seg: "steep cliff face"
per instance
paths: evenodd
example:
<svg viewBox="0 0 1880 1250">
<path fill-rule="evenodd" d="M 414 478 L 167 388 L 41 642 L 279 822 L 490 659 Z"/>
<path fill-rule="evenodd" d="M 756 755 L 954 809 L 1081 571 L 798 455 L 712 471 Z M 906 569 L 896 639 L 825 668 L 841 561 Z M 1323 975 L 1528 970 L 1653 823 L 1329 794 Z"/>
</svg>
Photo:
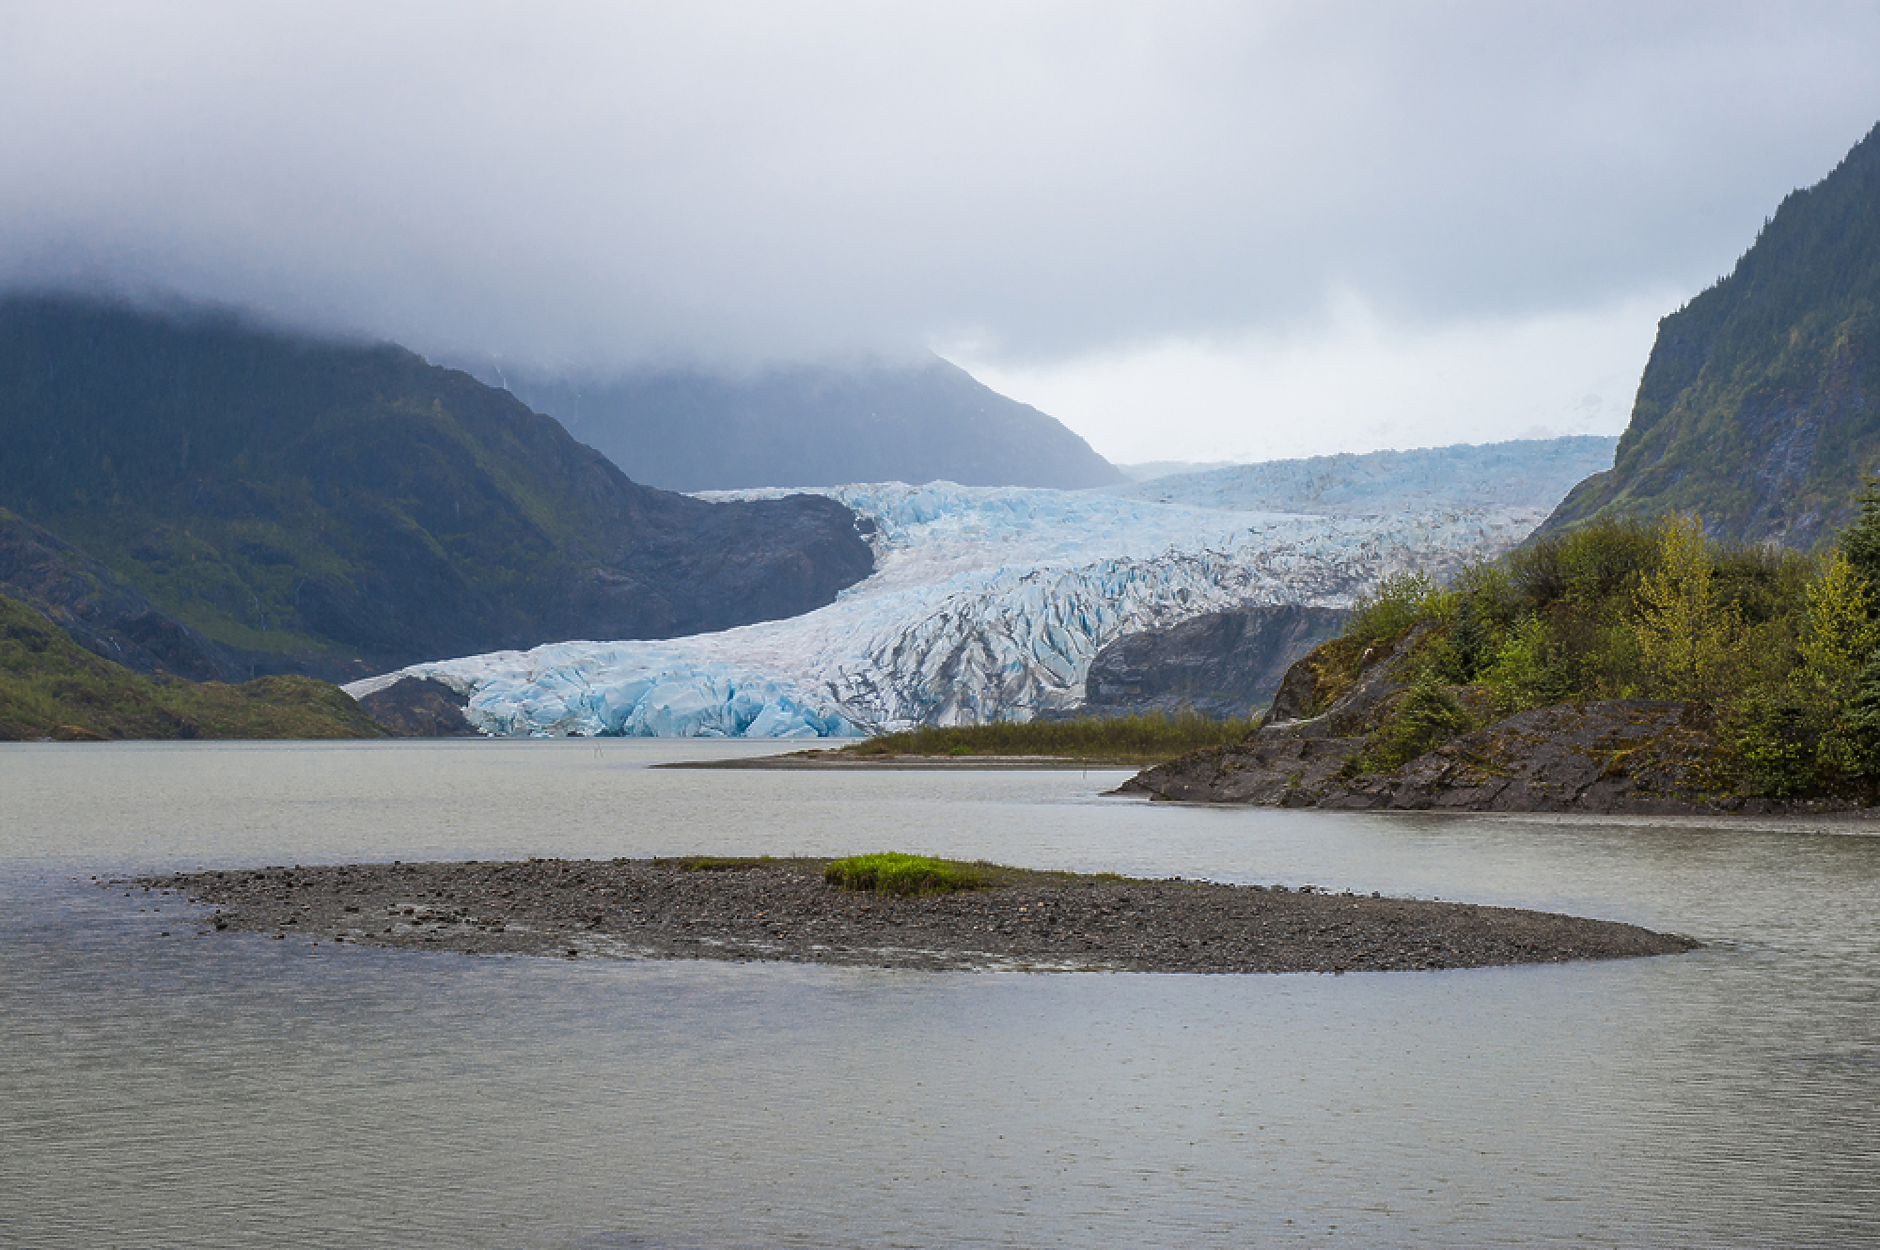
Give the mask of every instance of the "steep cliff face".
<svg viewBox="0 0 1880 1250">
<path fill-rule="evenodd" d="M 1807 547 L 1847 522 L 1864 473 L 1880 470 L 1880 127 L 1874 128 L 1823 182 L 1787 197 L 1732 273 L 1663 321 L 1640 385 L 1630 425 L 1619 443 L 1614 468 L 1580 483 L 1546 522 L 1542 531 L 1575 526 L 1601 513 L 1698 512 L 1713 538 Z"/>
<path fill-rule="evenodd" d="M 1345 609 L 1293 605 L 1247 607 L 1207 614 L 1166 628 L 1130 634 L 1104 647 L 1095 657 L 1086 680 L 1085 714 L 1120 715 L 1149 711 L 1174 712 L 1186 707 L 1219 719 L 1243 718 L 1271 701 L 1288 669 L 1315 647 L 1340 633 L 1349 614 Z"/>
<path fill-rule="evenodd" d="M 873 569 L 873 555 L 848 508 L 821 496 L 714 504 L 634 484 L 601 455 L 511 396 L 393 346 L 313 342 L 255 328 L 226 316 L 168 316 L 77 300 L 13 298 L 0 302 L 0 504 L 91 558 L 155 607 L 257 672 L 298 671 L 334 678 L 359 677 L 423 659 L 566 640 L 668 637 L 794 615 L 823 605 Z"/>
</svg>

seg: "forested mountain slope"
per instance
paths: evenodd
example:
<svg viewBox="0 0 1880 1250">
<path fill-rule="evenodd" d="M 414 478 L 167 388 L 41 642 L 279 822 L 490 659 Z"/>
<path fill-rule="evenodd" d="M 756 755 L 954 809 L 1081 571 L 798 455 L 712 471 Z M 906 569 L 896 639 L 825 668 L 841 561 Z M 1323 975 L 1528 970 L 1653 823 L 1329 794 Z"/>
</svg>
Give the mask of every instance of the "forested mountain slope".
<svg viewBox="0 0 1880 1250">
<path fill-rule="evenodd" d="M 600 454 L 509 395 L 394 346 L 317 342 L 255 327 L 227 314 L 166 314 L 76 299 L 16 296 L 0 301 L 0 505 L 74 548 L 190 630 L 240 658 L 251 672 L 298 671 L 344 679 L 437 657 L 575 638 L 658 638 L 808 612 L 870 572 L 873 557 L 848 508 L 815 496 L 716 505 L 635 484 Z"/>
<path fill-rule="evenodd" d="M 384 734 L 362 707 L 334 686 L 302 676 L 266 676 L 237 685 L 146 677 L 83 649 L 37 611 L 0 595 L 0 741 L 36 740 L 89 741 L 116 739 L 269 738 L 371 738 Z"/>
<path fill-rule="evenodd" d="M 1807 547 L 1849 521 L 1864 473 L 1880 469 L 1880 132 L 1877 125 L 1820 184 L 1789 194 L 1732 273 L 1662 321 L 1613 470 L 1591 477 L 1573 491 L 1543 527 L 1543 531 L 1576 527 L 1601 514 L 1698 512 L 1712 538 Z"/>
</svg>

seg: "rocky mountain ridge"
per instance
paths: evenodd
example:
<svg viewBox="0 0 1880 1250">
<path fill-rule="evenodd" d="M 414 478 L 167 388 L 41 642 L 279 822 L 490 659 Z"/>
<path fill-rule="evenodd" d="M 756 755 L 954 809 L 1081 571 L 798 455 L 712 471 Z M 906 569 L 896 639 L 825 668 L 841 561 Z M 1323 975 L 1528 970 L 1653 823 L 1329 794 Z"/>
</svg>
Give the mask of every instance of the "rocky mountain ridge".
<svg viewBox="0 0 1880 1250">
<path fill-rule="evenodd" d="M 1581 483 L 1555 510 L 1542 532 L 1574 528 L 1602 515 L 1698 512 L 1710 537 L 1746 543 L 1774 542 L 1804 550 L 1849 521 L 1865 475 L 1880 469 L 1880 126 L 1876 126 L 1822 182 L 1787 196 L 1731 273 L 1662 321 L 1612 468 Z"/>
</svg>

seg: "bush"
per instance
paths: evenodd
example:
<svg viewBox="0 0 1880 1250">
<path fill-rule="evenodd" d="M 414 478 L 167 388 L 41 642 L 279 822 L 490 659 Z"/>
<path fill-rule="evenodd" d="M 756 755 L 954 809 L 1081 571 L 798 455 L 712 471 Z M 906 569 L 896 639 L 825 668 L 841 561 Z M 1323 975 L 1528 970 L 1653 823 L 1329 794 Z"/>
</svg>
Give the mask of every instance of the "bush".
<svg viewBox="0 0 1880 1250">
<path fill-rule="evenodd" d="M 1509 582 L 1530 608 L 1541 608 L 1565 598 L 1590 603 L 1632 593 L 1641 577 L 1655 567 L 1660 540 L 1656 525 L 1637 519 L 1606 516 L 1568 533 L 1548 535 L 1508 555 Z"/>
<path fill-rule="evenodd" d="M 1822 573 L 1822 561 L 1806 554 L 1770 546 L 1714 546 L 1709 556 L 1713 567 L 1713 594 L 1720 606 L 1734 611 L 1740 619 L 1753 625 L 1791 617 L 1800 611 L 1810 584 Z"/>
<path fill-rule="evenodd" d="M 854 891 L 871 891 L 905 896 L 982 889 L 996 884 L 989 866 L 901 853 L 884 852 L 850 857 L 829 862 L 824 871 L 825 882 L 838 888 Z"/>
<path fill-rule="evenodd" d="M 1499 712 L 1512 713 L 1549 705 L 1565 697 L 1565 682 L 1561 673 L 1550 666 L 1547 630 L 1538 618 L 1530 616 L 1521 622 L 1503 641 L 1495 654 L 1478 675 L 1480 683 L 1489 689 Z"/>
<path fill-rule="evenodd" d="M 1746 788 L 1752 793 L 1773 798 L 1787 798 L 1816 788 L 1820 781 L 1818 763 L 1822 731 L 1815 705 L 1791 691 L 1751 693 L 1731 711 L 1726 723 L 1740 759 Z"/>
<path fill-rule="evenodd" d="M 1720 604 L 1712 591 L 1713 567 L 1697 516 L 1670 516 L 1661 521 L 1658 565 L 1641 580 L 1634 595 L 1637 617 L 1635 633 L 1650 696 L 1711 701 L 1730 688 L 1744 650 L 1740 621 L 1732 607 Z"/>
<path fill-rule="evenodd" d="M 1439 618 L 1443 614 L 1444 596 L 1430 577 L 1420 570 L 1391 575 L 1383 579 L 1374 591 L 1357 599 L 1346 627 L 1345 636 L 1369 645 L 1396 639 L 1420 622 Z"/>
<path fill-rule="evenodd" d="M 1365 771 L 1386 772 L 1399 767 L 1473 727 L 1473 720 L 1455 696 L 1427 672 L 1409 688 L 1374 735 L 1361 765 Z"/>
<path fill-rule="evenodd" d="M 1450 597 L 1471 605 L 1477 617 L 1485 624 L 1498 629 L 1506 629 L 1514 625 L 1525 611 L 1524 601 L 1514 582 L 1506 562 L 1478 561 L 1465 567 L 1453 578 L 1449 588 Z"/>
</svg>

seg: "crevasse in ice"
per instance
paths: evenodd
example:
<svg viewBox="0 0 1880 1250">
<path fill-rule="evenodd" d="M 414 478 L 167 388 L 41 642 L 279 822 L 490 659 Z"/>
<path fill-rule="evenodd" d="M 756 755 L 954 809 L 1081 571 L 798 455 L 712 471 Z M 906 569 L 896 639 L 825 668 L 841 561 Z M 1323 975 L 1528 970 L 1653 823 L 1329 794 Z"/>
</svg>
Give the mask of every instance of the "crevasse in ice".
<svg viewBox="0 0 1880 1250">
<path fill-rule="evenodd" d="M 1100 647 L 1123 635 L 1236 605 L 1286 603 L 1344 606 L 1386 574 L 1417 566 L 1441 576 L 1476 556 L 1503 552 L 1532 530 L 1554 499 L 1525 508 L 1461 509 L 1362 517 L 1243 512 L 1087 492 L 888 483 L 821 490 L 876 523 L 877 571 L 824 608 L 796 618 L 664 641 L 569 642 L 421 664 L 347 688 L 362 695 L 404 674 L 435 678 L 469 697 L 468 714 L 479 729 L 497 735 L 838 737 L 911 726 L 1019 719 L 1082 702 L 1084 675 Z M 712 498 L 778 496 L 792 491 L 729 492 Z"/>
</svg>

